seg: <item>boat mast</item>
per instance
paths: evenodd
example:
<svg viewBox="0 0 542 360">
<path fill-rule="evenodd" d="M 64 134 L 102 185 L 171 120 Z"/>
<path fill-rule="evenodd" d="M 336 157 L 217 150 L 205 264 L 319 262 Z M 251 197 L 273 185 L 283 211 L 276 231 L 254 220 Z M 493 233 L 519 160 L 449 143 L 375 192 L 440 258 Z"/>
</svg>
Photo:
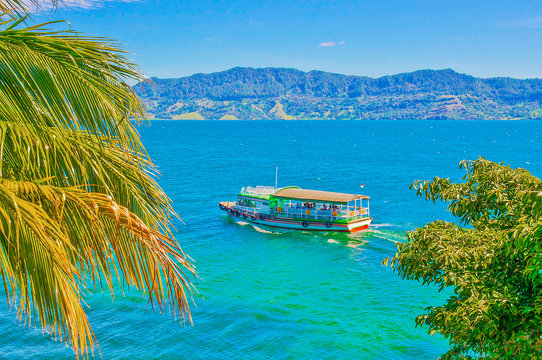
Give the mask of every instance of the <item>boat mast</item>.
<svg viewBox="0 0 542 360">
<path fill-rule="evenodd" d="M 275 189 L 278 189 L 278 166 L 276 166 L 276 174 Z"/>
</svg>

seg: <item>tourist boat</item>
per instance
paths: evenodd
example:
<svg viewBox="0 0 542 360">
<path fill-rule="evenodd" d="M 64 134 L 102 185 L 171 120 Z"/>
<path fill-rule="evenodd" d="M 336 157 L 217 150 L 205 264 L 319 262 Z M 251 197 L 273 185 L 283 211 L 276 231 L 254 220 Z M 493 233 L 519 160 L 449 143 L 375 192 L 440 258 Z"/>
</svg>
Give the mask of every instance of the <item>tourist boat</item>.
<svg viewBox="0 0 542 360">
<path fill-rule="evenodd" d="M 373 220 L 369 213 L 369 196 L 322 191 L 302 189 L 296 186 L 291 186 L 280 188 L 266 186 L 244 187 L 238 195 L 237 201 L 224 201 L 219 203 L 219 207 L 233 217 L 243 219 L 251 223 L 289 229 L 324 231 L 355 232 L 367 229 Z"/>
</svg>

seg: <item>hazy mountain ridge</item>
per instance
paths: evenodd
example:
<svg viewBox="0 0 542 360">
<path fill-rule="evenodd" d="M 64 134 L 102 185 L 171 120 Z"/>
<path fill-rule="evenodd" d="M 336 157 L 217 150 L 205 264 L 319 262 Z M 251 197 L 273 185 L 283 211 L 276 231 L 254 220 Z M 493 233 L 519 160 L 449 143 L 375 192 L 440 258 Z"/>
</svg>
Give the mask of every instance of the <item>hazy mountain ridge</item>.
<svg viewBox="0 0 542 360">
<path fill-rule="evenodd" d="M 226 118 L 249 119 L 391 119 L 445 118 L 452 119 L 542 119 L 542 79 L 516 79 L 503 77 L 484 79 L 458 73 L 450 69 L 440 70 L 424 70 L 376 78 L 336 74 L 319 71 L 304 72 L 296 69 L 274 68 L 237 68 L 221 72 L 194 75 L 175 79 L 164 79 L 152 78 L 152 83 L 137 84 L 134 89 L 143 100 L 150 114 L 155 118 L 174 119 L 191 117 L 193 112 L 195 118 L 215 119 Z"/>
</svg>

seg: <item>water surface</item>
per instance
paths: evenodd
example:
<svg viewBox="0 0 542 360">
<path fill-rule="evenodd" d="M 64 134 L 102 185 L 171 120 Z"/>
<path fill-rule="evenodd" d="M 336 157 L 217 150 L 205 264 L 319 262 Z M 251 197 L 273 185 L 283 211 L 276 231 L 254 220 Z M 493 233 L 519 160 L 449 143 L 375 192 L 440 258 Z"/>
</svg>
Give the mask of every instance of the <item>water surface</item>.
<svg viewBox="0 0 542 360">
<path fill-rule="evenodd" d="M 160 183 L 172 199 L 186 225 L 178 224 L 178 238 L 183 248 L 196 262 L 200 277 L 196 282 L 199 293 L 192 308 L 194 326 L 182 326 L 170 316 L 152 312 L 141 294 L 130 290 L 112 302 L 108 296 L 95 294 L 88 297 L 90 321 L 97 336 L 103 359 L 223 359 L 318 358 L 341 359 L 433 359 L 447 350 L 447 340 L 437 335 L 430 337 L 425 328 L 415 328 L 414 318 L 427 306 L 442 304 L 444 297 L 434 289 L 415 282 L 400 280 L 390 269 L 380 266 L 383 259 L 394 254 L 396 241 L 404 241 L 404 233 L 435 219 L 451 219 L 441 204 L 434 205 L 417 198 L 408 187 L 412 181 L 440 176 L 459 180 L 463 174 L 457 167 L 459 161 L 483 156 L 494 161 L 510 163 L 514 167 L 525 167 L 538 177 L 542 176 L 542 154 L 539 147 L 542 122 L 455 121 L 189 121 L 155 121 L 149 126 L 139 128 L 148 151 L 162 172 Z M 376 222 L 370 231 L 354 235 L 331 233 L 309 233 L 259 228 L 229 219 L 217 208 L 220 200 L 233 200 L 241 187 L 249 185 L 275 185 L 275 166 L 279 166 L 279 186 L 296 185 L 307 188 L 371 195 L 371 212 Z M 15 313 L 4 306 L 0 318 L 0 358 L 47 359 L 73 358 L 73 353 L 62 344 L 51 340 L 39 330 L 29 329 L 15 321 Z"/>
</svg>

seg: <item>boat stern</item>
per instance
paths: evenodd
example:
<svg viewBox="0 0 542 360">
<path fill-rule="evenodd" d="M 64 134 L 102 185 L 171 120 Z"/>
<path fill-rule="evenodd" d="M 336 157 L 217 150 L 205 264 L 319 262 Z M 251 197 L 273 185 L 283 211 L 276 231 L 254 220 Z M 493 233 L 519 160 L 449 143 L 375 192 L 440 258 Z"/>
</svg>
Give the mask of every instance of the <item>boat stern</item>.
<svg viewBox="0 0 542 360">
<path fill-rule="evenodd" d="M 232 210 L 231 209 L 237 204 L 235 202 L 227 201 L 221 201 L 223 202 L 219 202 L 219 208 L 222 210 L 227 212 Z"/>
</svg>

